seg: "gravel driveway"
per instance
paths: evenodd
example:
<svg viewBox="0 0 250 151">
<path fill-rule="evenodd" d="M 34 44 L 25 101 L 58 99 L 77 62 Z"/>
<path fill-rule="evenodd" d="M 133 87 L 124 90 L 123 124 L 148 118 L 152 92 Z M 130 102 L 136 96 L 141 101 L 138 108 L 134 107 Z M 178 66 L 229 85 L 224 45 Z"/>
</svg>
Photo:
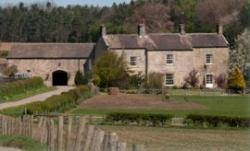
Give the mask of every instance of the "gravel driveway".
<svg viewBox="0 0 250 151">
<path fill-rule="evenodd" d="M 14 107 L 30 103 L 35 102 L 39 102 L 39 101 L 41 102 L 54 95 L 57 95 L 62 93 L 63 92 L 70 91 L 68 90 L 74 89 L 74 87 L 64 86 L 62 87 L 57 87 L 57 89 L 53 91 L 48 92 L 40 94 L 30 97 L 17 101 L 13 102 L 8 102 L 0 104 L 0 110 L 2 109 L 11 108 L 9 107 Z"/>
</svg>

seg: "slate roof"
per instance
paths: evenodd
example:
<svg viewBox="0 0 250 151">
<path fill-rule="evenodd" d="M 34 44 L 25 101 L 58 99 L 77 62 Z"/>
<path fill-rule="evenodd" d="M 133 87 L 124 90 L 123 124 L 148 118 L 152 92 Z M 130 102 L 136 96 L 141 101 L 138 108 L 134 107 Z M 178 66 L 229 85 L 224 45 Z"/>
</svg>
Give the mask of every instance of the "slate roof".
<svg viewBox="0 0 250 151">
<path fill-rule="evenodd" d="M 93 50 L 94 50 L 95 44 L 93 43 L 15 43 L 17 44 L 12 44 L 10 53 L 9 54 L 7 58 L 10 59 L 75 59 L 88 58 Z"/>
<path fill-rule="evenodd" d="M 184 35 L 177 33 L 162 33 L 157 34 L 148 34 L 144 36 L 140 37 L 139 35 L 135 34 L 111 35 L 107 35 L 103 36 L 105 42 L 107 46 L 111 49 L 128 49 L 139 48 L 151 50 L 191 50 L 194 48 L 209 48 L 228 47 L 228 43 L 224 36 L 216 33 L 196 33 L 184 34 Z"/>
</svg>

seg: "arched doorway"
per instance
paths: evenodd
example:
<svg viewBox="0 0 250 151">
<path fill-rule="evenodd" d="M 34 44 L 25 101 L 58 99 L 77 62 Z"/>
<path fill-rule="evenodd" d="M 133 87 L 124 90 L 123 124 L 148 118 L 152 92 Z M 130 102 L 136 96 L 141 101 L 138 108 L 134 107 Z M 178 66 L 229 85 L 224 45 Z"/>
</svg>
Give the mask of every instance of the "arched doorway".
<svg viewBox="0 0 250 151">
<path fill-rule="evenodd" d="M 52 76 L 53 80 L 52 78 L 53 81 L 52 82 L 53 86 L 63 86 L 68 85 L 68 76 L 67 72 L 60 70 L 53 72 Z"/>
</svg>

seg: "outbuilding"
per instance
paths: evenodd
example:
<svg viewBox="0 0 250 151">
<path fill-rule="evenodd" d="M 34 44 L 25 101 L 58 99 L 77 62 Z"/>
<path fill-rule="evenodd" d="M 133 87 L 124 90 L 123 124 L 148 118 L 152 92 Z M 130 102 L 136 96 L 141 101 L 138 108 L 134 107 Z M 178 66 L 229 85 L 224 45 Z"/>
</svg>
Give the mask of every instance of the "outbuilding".
<svg viewBox="0 0 250 151">
<path fill-rule="evenodd" d="M 9 66 L 13 65 L 17 66 L 19 72 L 26 74 L 31 77 L 32 76 L 38 76 L 42 77 L 47 85 L 51 86 L 74 85 L 74 80 L 76 72 L 80 71 L 84 73 L 91 70 L 92 60 L 92 53 L 94 49 L 95 45 L 94 43 L 17 43 L 13 43 L 10 50 L 9 54 L 7 58 Z"/>
</svg>

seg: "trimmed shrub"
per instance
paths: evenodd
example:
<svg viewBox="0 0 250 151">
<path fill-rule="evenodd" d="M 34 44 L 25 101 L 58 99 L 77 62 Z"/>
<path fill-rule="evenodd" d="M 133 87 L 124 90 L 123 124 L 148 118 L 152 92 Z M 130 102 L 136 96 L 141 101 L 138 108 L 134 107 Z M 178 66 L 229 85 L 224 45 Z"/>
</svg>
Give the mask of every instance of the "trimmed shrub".
<svg viewBox="0 0 250 151">
<path fill-rule="evenodd" d="M 9 52 L 7 51 L 0 51 L 0 58 L 6 58 L 7 57 Z"/>
<path fill-rule="evenodd" d="M 135 125 L 142 126 L 140 125 L 147 126 L 162 126 L 166 125 L 169 120 L 170 122 L 170 120 L 173 116 L 169 114 L 153 114 L 147 113 L 149 114 L 139 113 L 112 113 L 108 115 L 105 120 L 107 122 L 111 122 L 114 124 L 130 125 Z"/>
<path fill-rule="evenodd" d="M 250 126 L 250 118 L 242 117 L 234 117 L 220 116 L 202 115 L 191 114 L 186 117 L 186 121 L 188 125 L 203 126 L 205 125 L 209 127 L 218 127 L 222 125 L 228 126 L 230 127 L 234 127 L 249 128 Z"/>
<path fill-rule="evenodd" d="M 0 85 L 0 99 L 2 100 L 6 100 L 14 96 L 14 95 L 18 95 L 26 93 L 29 91 L 34 90 L 41 88 L 45 86 L 43 82 L 42 78 L 38 77 L 34 77 L 29 79 L 23 80 L 21 80 L 13 82 L 7 83 Z"/>
<path fill-rule="evenodd" d="M 149 73 L 145 84 L 145 87 L 151 89 L 162 89 L 163 85 L 163 75 L 159 73 L 156 73 L 152 72 L 154 73 Z"/>
<path fill-rule="evenodd" d="M 78 104 L 80 100 L 83 100 L 88 98 L 92 96 L 92 95 L 88 87 L 86 86 L 80 86 L 75 89 L 71 90 L 67 92 L 63 92 L 62 94 L 53 96 L 49 98 L 42 102 L 39 102 L 31 103 L 25 106 L 26 109 L 28 114 L 41 113 L 58 112 L 62 112 Z"/>
<path fill-rule="evenodd" d="M 78 73 L 76 73 L 74 81 L 75 81 L 75 85 L 79 86 L 80 85 L 84 85 L 88 84 L 90 76 L 91 75 L 86 73 L 84 76 L 82 72 L 78 71 L 76 72 Z"/>
<path fill-rule="evenodd" d="M 15 75 L 18 71 L 17 66 L 13 65 L 8 67 L 7 67 L 3 70 L 3 74 L 9 77 L 14 77 Z"/>
</svg>

